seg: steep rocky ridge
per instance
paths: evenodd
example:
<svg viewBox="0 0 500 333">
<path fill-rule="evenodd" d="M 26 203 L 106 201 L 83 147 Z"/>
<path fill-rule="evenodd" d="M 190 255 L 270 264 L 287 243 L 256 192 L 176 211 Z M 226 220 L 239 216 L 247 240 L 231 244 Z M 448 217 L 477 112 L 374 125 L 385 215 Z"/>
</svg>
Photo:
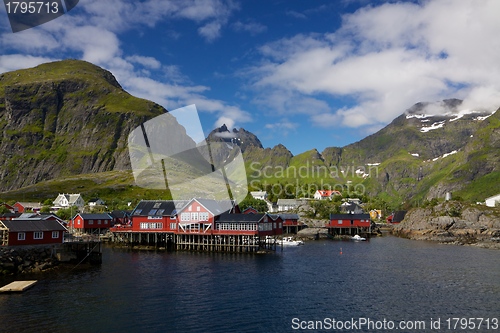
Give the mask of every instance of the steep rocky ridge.
<svg viewBox="0 0 500 333">
<path fill-rule="evenodd" d="M 68 175 L 130 169 L 130 164 L 127 147 L 127 137 L 131 130 L 148 119 L 166 112 L 163 108 L 149 101 L 136 98 L 124 91 L 110 73 L 87 62 L 72 60 L 44 64 L 35 68 L 5 73 L 0 76 L 0 150 L 3 154 L 0 163 L 0 191 L 19 188 L 42 181 Z"/>
</svg>

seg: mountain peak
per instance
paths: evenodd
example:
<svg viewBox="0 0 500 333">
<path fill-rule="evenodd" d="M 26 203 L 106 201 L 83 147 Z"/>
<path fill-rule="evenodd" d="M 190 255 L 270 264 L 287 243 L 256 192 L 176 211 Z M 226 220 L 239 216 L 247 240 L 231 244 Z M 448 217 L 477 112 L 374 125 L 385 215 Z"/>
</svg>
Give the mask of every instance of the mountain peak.
<svg viewBox="0 0 500 333">
<path fill-rule="evenodd" d="M 258 138 L 253 133 L 249 132 L 244 129 L 240 127 L 239 129 L 234 128 L 231 132 L 224 123 L 221 127 L 215 129 L 208 135 L 207 140 L 209 142 L 225 142 L 235 144 L 240 147 L 241 151 L 243 152 L 251 146 L 261 148 L 263 148 L 262 144 Z"/>
</svg>

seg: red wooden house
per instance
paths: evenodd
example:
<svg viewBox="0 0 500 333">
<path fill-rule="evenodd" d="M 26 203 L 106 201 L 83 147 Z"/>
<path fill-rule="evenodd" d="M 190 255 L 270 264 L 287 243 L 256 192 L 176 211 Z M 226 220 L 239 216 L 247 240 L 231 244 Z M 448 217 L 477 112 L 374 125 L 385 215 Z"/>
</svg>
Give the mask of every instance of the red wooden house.
<svg viewBox="0 0 500 333">
<path fill-rule="evenodd" d="M 58 244 L 63 242 L 64 233 L 68 230 L 54 219 L 28 219 L 26 220 L 20 220 L 0 221 L 0 234 L 3 234 L 0 240 L 4 246 L 27 245 Z"/>
<path fill-rule="evenodd" d="M 130 219 L 131 219 L 131 224 L 127 226 L 111 229 L 113 230 L 139 232 L 174 232 L 177 228 L 177 210 L 181 208 L 186 202 L 175 202 L 171 200 L 142 200 L 132 212 Z"/>
<path fill-rule="evenodd" d="M 337 234 L 348 234 L 352 235 L 357 234 L 361 232 L 369 232 L 371 227 L 371 223 L 370 214 L 330 214 L 330 222 L 326 226 L 332 233 Z"/>
<path fill-rule="evenodd" d="M 256 209 L 250 206 L 251 207 L 248 207 L 241 213 L 246 214 L 255 214 L 259 213 Z"/>
<path fill-rule="evenodd" d="M 115 210 L 108 214 L 112 217 L 112 226 L 119 224 L 120 225 L 126 225 L 130 223 L 131 221 L 130 217 L 131 215 L 131 211 L 119 210 Z"/>
<path fill-rule="evenodd" d="M 111 227 L 112 217 L 108 214 L 103 213 L 93 214 L 79 213 L 71 220 L 69 225 L 70 229 L 78 230 L 84 233 L 94 233 L 96 232 L 101 233 Z"/>
<path fill-rule="evenodd" d="M 267 236 L 282 235 L 282 221 L 278 216 L 274 216 L 274 218 L 268 214 L 263 213 L 251 214 L 234 214 L 224 213 L 217 218 L 213 234 L 222 235 L 251 235 L 263 237 Z"/>
<path fill-rule="evenodd" d="M 302 222 L 299 222 L 299 218 L 298 214 L 279 214 L 279 215 L 283 221 L 283 228 L 285 233 L 296 233 L 301 230 L 304 226 Z"/>
<path fill-rule="evenodd" d="M 15 212 L 22 213 L 24 213 L 30 211 L 36 212 L 40 211 L 41 207 L 42 207 L 41 203 L 25 202 L 16 202 L 13 207 Z"/>
<path fill-rule="evenodd" d="M 231 201 L 221 201 L 209 199 L 192 199 L 178 212 L 179 227 L 177 231 L 178 234 L 189 233 L 210 233 L 214 228 L 214 222 L 217 217 L 224 213 L 235 211 L 234 203 Z"/>
</svg>

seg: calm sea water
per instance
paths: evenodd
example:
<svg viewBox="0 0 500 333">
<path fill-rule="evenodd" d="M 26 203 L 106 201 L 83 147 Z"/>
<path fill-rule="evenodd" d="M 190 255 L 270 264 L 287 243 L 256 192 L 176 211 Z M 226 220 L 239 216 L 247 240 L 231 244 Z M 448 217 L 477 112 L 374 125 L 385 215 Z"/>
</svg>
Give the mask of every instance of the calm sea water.
<svg viewBox="0 0 500 333">
<path fill-rule="evenodd" d="M 425 321 L 425 331 L 478 331 L 467 329 L 446 330 L 446 318 L 500 318 L 500 251 L 406 240 L 387 236 L 372 239 L 368 242 L 336 241 L 316 241 L 297 248 L 288 248 L 270 255 L 144 252 L 134 252 L 121 249 L 104 248 L 103 266 L 34 276 L 40 281 L 33 288 L 21 294 L 0 294 L 0 332 L 283 332 L 290 332 L 319 320 L 327 328 L 332 319 L 345 322 L 364 318 L 376 324 L 391 320 L 397 325 L 402 321 Z M 430 330 L 430 319 L 441 322 L 441 330 Z M 384 331 L 363 326 L 359 331 Z M 0 278 L 0 285 L 10 282 L 13 278 Z M 396 327 L 393 332 L 412 331 Z"/>
</svg>

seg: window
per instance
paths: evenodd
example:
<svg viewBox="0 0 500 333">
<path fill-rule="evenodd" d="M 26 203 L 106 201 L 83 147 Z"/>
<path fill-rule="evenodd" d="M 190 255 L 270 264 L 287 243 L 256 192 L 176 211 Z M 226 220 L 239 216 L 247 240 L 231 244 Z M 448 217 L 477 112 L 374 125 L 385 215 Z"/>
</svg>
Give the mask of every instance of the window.
<svg viewBox="0 0 500 333">
<path fill-rule="evenodd" d="M 59 238 L 59 231 L 52 231 L 52 238 L 55 239 Z"/>
<path fill-rule="evenodd" d="M 343 224 L 343 220 L 339 219 L 338 222 L 339 226 L 341 224 Z"/>
<path fill-rule="evenodd" d="M 172 230 L 176 230 L 177 226 L 176 228 L 176 223 L 170 223 L 170 229 Z"/>
<path fill-rule="evenodd" d="M 43 232 L 37 231 L 39 232 L 34 232 L 34 237 L 32 238 L 37 239 L 43 239 Z"/>
<path fill-rule="evenodd" d="M 207 221 L 209 220 L 209 216 L 208 212 L 200 212 L 199 215 L 199 220 L 202 221 Z"/>
<path fill-rule="evenodd" d="M 134 215 L 140 215 L 142 211 L 142 209 L 137 209 L 134 211 Z"/>
<path fill-rule="evenodd" d="M 153 208 L 157 209 L 161 206 L 161 202 L 158 202 L 154 204 Z"/>
<path fill-rule="evenodd" d="M 190 213 L 181 213 L 181 221 L 190 221 Z"/>
<path fill-rule="evenodd" d="M 156 214 L 157 210 L 158 209 L 154 209 L 150 210 L 150 211 L 148 215 L 150 215 L 151 216 Z"/>
<path fill-rule="evenodd" d="M 25 240 L 25 233 L 23 232 L 19 232 L 18 235 L 17 240 Z"/>
<path fill-rule="evenodd" d="M 93 225 L 94 224 L 94 220 L 89 220 L 89 225 Z"/>
<path fill-rule="evenodd" d="M 200 212 L 201 207 L 199 205 L 197 208 L 198 213 L 199 212 Z"/>
<path fill-rule="evenodd" d="M 198 221 L 198 214 L 197 212 L 193 212 L 192 214 L 191 212 L 191 220 L 194 221 Z"/>
<path fill-rule="evenodd" d="M 102 222 L 101 220 L 98 220 L 98 221 L 99 226 Z"/>
</svg>

